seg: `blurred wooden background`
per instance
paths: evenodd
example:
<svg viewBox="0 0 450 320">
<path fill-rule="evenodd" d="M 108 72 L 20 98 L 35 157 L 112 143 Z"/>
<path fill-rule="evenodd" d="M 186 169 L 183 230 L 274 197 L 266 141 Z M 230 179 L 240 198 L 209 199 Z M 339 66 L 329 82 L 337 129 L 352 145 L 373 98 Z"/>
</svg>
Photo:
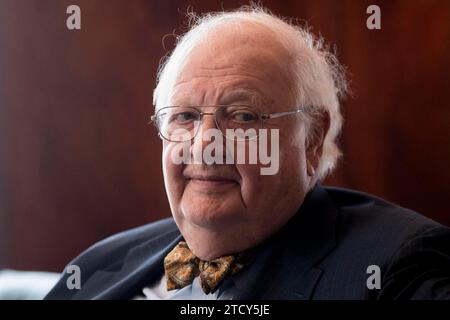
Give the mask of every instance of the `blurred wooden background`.
<svg viewBox="0 0 450 320">
<path fill-rule="evenodd" d="M 197 12 L 235 8 L 247 1 L 161 1 L 141 0 L 119 1 L 86 0 L 66 1 L 38 0 L 0 0 L 0 267 L 59 271 L 72 258 L 93 243 L 114 233 L 170 215 L 162 180 L 159 140 L 154 129 L 147 125 L 152 109 L 152 92 L 159 60 L 173 46 L 173 37 L 167 37 L 163 49 L 163 35 L 182 32 L 185 25 L 184 13 L 189 6 Z M 274 1 L 261 2 L 276 13 L 305 20 L 332 44 L 337 44 L 340 59 L 348 68 L 354 95 L 344 102 L 345 124 L 341 144 L 345 155 L 337 171 L 326 183 L 367 191 L 412 209 L 450 226 L 450 1 L 399 1 L 309 0 Z M 82 12 L 82 31 L 66 30 L 66 7 L 78 3 Z M 371 31 L 366 28 L 366 7 L 371 4 L 379 4 L 382 15 L 382 30 Z"/>
</svg>

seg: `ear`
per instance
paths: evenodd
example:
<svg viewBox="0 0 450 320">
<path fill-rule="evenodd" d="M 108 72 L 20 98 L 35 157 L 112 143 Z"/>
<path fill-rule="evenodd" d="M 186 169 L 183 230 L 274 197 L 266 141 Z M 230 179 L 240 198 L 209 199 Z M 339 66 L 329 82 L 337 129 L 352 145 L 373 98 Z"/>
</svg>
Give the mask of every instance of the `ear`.
<svg viewBox="0 0 450 320">
<path fill-rule="evenodd" d="M 328 111 L 321 111 L 311 126 L 309 134 L 309 140 L 306 146 L 307 175 L 311 177 L 314 176 L 319 164 L 319 162 L 323 152 L 323 148 L 324 140 L 329 129 L 330 125 L 330 117 Z"/>
</svg>

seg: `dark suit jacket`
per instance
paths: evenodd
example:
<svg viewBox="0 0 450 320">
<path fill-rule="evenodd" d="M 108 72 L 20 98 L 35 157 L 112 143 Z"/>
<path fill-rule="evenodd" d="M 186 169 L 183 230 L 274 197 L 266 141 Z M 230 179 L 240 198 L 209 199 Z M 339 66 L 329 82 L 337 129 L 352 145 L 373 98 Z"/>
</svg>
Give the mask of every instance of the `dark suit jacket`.
<svg viewBox="0 0 450 320">
<path fill-rule="evenodd" d="M 450 229 L 443 226 L 412 211 L 399 207 L 367 194 L 338 188 L 325 188 L 317 185 L 307 196 L 297 214 L 283 227 L 260 246 L 267 258 L 264 263 L 251 265 L 247 271 L 257 273 L 258 282 L 242 291 L 235 299 L 446 299 L 450 299 Z M 81 289 L 68 289 L 66 283 L 69 274 L 63 273 L 62 278 L 45 298 L 50 299 L 129 299 L 138 294 L 142 288 L 163 275 L 163 257 L 183 238 L 173 219 L 169 218 L 115 235 L 92 246 L 70 263 L 80 266 L 81 272 Z M 367 279 L 372 275 L 366 272 L 369 265 L 378 265 L 381 271 L 381 289 L 368 290 Z"/>
</svg>

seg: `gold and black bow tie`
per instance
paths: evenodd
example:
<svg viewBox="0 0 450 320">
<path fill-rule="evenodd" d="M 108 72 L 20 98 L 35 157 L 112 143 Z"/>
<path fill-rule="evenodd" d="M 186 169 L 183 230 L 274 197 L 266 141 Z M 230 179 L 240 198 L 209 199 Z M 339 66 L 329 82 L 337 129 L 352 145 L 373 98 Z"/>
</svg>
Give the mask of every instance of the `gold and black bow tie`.
<svg viewBox="0 0 450 320">
<path fill-rule="evenodd" d="M 199 276 L 202 289 L 205 294 L 213 293 L 224 278 L 235 274 L 243 269 L 251 263 L 254 259 L 254 255 L 252 251 L 247 251 L 232 255 L 223 256 L 209 261 L 204 261 L 195 256 L 189 248 L 186 242 L 180 241 L 171 252 L 168 253 L 164 260 L 164 265 L 167 282 L 167 290 L 180 289 L 192 283 L 195 277 Z"/>
</svg>

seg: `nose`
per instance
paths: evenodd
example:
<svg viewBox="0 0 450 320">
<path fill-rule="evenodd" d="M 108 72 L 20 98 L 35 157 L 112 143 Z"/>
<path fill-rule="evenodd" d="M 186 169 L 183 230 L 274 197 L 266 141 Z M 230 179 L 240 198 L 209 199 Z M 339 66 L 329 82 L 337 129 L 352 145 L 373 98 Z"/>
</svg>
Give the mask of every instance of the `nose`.
<svg viewBox="0 0 450 320">
<path fill-rule="evenodd" d="M 190 150 L 195 164 L 211 164 L 203 155 L 204 150 L 208 145 L 220 143 L 220 141 L 217 141 L 217 137 L 222 137 L 221 131 L 217 128 L 215 120 L 214 111 L 208 111 L 203 116 L 198 133 L 197 133 L 192 142 Z M 222 156 L 216 153 L 218 152 L 223 153 L 223 145 L 219 145 L 212 147 L 215 151 L 212 155 L 215 159 Z M 215 138 L 210 137 L 212 132 Z"/>
</svg>

